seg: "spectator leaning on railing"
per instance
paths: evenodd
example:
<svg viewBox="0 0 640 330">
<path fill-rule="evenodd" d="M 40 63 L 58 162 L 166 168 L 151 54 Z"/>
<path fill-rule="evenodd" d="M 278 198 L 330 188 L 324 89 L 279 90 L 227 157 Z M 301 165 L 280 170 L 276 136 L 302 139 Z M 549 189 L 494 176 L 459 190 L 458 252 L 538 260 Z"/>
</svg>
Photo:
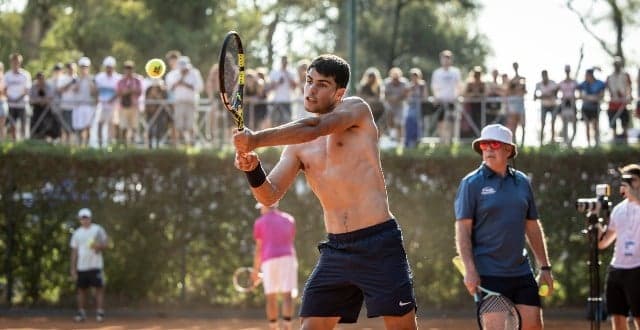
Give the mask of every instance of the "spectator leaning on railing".
<svg viewBox="0 0 640 330">
<path fill-rule="evenodd" d="M 98 102 L 100 110 L 97 127 L 98 141 L 99 146 L 103 146 L 103 135 L 106 135 L 106 141 L 104 141 L 104 146 L 108 145 L 113 137 L 115 130 L 113 126 L 113 116 L 117 103 L 118 96 L 116 92 L 117 84 L 121 78 L 120 74 L 116 72 L 115 68 L 116 64 L 116 59 L 110 55 L 104 58 L 102 65 L 103 71 L 97 74 L 95 80 L 96 86 L 98 93 Z M 105 128 L 106 132 L 102 133 Z"/>
<path fill-rule="evenodd" d="M 173 96 L 174 104 L 174 133 L 173 131 L 174 144 L 178 143 L 180 136 L 184 138 L 185 143 L 190 145 L 193 144 L 193 130 L 199 95 L 204 86 L 202 77 L 199 70 L 192 66 L 190 59 L 186 56 L 181 56 L 177 62 L 177 68 L 171 71 L 166 77 L 167 87 L 170 92 Z"/>
<path fill-rule="evenodd" d="M 30 91 L 29 97 L 33 113 L 30 123 L 31 124 L 30 137 L 36 139 L 55 139 L 59 137 L 60 133 L 60 128 L 52 110 L 52 102 L 54 98 L 54 89 L 46 82 L 44 73 L 39 71 L 36 75 L 36 79 Z"/>
<path fill-rule="evenodd" d="M 95 97 L 97 92 L 95 86 L 94 78 L 90 73 L 91 60 L 87 57 L 81 57 L 78 62 L 80 69 L 77 79 L 72 88 L 75 96 L 75 103 L 73 108 L 72 121 L 72 127 L 77 133 L 80 145 L 87 146 L 89 141 L 90 128 L 95 114 L 95 108 L 96 102 Z"/>
<path fill-rule="evenodd" d="M 130 142 L 134 142 L 135 133 L 138 125 L 138 114 L 139 110 L 138 103 L 139 98 L 142 92 L 142 78 L 134 72 L 135 65 L 133 61 L 129 60 L 124 62 L 123 75 L 117 84 L 116 90 L 119 98 L 119 107 L 117 115 L 117 119 L 119 126 L 118 139 L 126 145 Z"/>
<path fill-rule="evenodd" d="M 11 71 L 5 72 L 4 79 L 9 108 L 8 122 L 9 130 L 9 134 L 15 142 L 18 137 L 16 130 L 16 126 L 20 121 L 20 138 L 26 138 L 27 127 L 26 126 L 26 105 L 28 102 L 28 95 L 32 82 L 30 73 L 22 68 L 23 58 L 21 54 L 17 53 L 10 54 Z"/>
</svg>

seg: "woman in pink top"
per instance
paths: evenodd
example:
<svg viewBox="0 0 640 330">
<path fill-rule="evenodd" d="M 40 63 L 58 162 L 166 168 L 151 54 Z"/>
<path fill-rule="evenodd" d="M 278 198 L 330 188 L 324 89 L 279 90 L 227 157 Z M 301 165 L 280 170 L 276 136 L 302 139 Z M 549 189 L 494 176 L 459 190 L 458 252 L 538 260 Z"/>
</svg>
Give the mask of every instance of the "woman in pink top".
<svg viewBox="0 0 640 330">
<path fill-rule="evenodd" d="M 269 324 L 269 329 L 279 329 L 278 324 L 278 297 L 282 297 L 281 316 L 283 320 L 283 329 L 288 330 L 292 329 L 293 298 L 297 296 L 297 262 L 294 244 L 295 234 L 295 220 L 291 215 L 277 209 L 277 203 L 269 207 L 259 203 L 255 207 L 260 209 L 261 215 L 254 223 L 254 237 L 256 244 L 252 276 L 254 284 L 257 280 L 261 269 L 264 292 L 266 297 L 266 313 Z"/>
</svg>

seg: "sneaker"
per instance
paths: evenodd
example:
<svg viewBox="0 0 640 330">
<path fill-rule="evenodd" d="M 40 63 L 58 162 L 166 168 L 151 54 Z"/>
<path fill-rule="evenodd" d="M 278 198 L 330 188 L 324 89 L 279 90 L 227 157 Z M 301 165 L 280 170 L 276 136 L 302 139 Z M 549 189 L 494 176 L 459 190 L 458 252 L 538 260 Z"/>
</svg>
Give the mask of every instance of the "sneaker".
<svg viewBox="0 0 640 330">
<path fill-rule="evenodd" d="M 96 321 L 99 322 L 103 322 L 104 320 L 104 313 L 102 312 L 98 312 L 100 313 L 97 313 L 96 317 Z"/>
<path fill-rule="evenodd" d="M 86 316 L 85 313 L 81 312 L 78 312 L 74 317 L 74 321 L 77 322 L 84 322 L 86 320 Z"/>
</svg>

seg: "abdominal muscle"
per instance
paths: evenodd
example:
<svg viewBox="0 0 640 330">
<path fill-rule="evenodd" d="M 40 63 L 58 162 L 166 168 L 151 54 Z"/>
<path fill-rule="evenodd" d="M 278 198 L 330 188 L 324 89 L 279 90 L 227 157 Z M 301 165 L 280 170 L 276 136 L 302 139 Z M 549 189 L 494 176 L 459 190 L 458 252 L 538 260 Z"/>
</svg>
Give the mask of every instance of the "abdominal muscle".
<svg viewBox="0 0 640 330">
<path fill-rule="evenodd" d="M 310 148 L 314 151 L 301 156 L 303 163 L 308 164 L 305 173 L 309 185 L 319 199 L 323 207 L 325 227 L 328 233 L 336 234 L 349 232 L 368 227 L 384 222 L 393 217 L 389 209 L 386 189 L 383 175 L 381 170 L 377 145 L 360 144 L 357 151 L 352 152 L 347 148 L 342 148 L 338 150 L 326 147 L 332 141 L 315 141 L 321 143 Z"/>
</svg>

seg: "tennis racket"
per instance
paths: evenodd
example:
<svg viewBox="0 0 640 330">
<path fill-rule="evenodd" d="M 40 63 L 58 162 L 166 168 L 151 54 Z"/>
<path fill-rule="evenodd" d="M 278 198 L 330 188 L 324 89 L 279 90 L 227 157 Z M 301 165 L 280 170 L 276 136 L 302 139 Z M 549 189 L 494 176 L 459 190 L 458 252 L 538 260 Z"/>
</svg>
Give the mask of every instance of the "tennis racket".
<svg viewBox="0 0 640 330">
<path fill-rule="evenodd" d="M 252 267 L 241 267 L 236 269 L 233 275 L 232 279 L 235 290 L 239 292 L 244 292 L 242 293 L 253 291 L 262 281 L 262 274 L 260 273 L 257 281 L 253 282 L 251 279 Z"/>
<path fill-rule="evenodd" d="M 474 296 L 477 308 L 477 321 L 480 329 L 489 329 L 494 330 L 498 329 L 511 330 L 521 330 L 521 317 L 514 303 L 510 300 L 499 293 L 486 289 L 481 286 L 477 286 L 478 291 Z M 455 256 L 452 261 L 455 266 L 460 273 L 465 276 L 466 272 L 461 256 Z"/>
<path fill-rule="evenodd" d="M 237 129 L 241 131 L 244 127 L 243 116 L 243 92 L 245 81 L 245 58 L 242 43 L 239 34 L 234 31 L 229 31 L 225 37 L 219 57 L 219 70 L 218 74 L 220 95 L 224 107 L 231 113 Z"/>
</svg>

